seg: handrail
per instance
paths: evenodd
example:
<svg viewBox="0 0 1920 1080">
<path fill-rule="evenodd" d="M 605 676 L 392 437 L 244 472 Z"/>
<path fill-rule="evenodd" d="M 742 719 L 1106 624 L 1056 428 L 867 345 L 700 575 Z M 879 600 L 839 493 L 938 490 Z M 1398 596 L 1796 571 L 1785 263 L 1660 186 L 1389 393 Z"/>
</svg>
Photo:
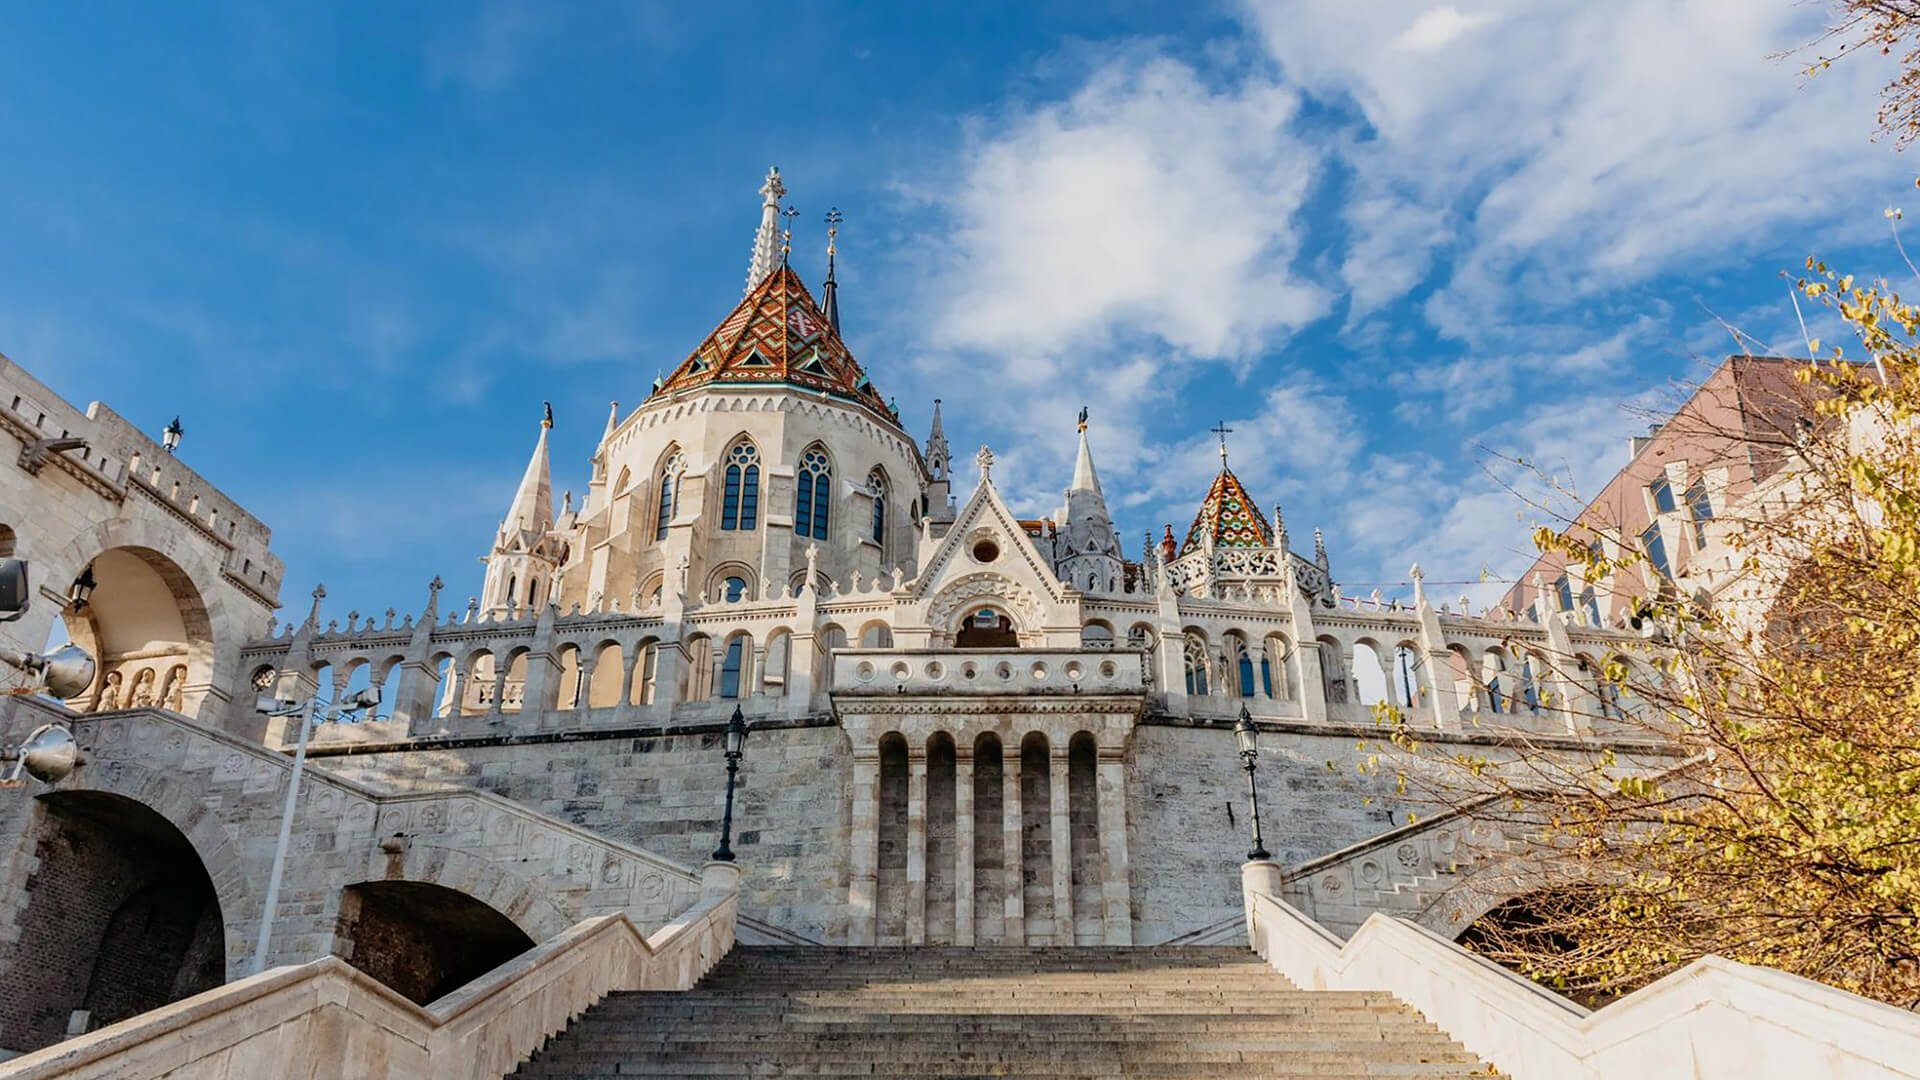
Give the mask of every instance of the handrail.
<svg viewBox="0 0 1920 1080">
<path fill-rule="evenodd" d="M 730 881 L 725 891 L 715 890 L 648 938 L 622 912 L 588 919 L 423 1008 L 334 956 L 266 971 L 1 1064 L 2 1080 L 185 1080 L 195 1077 L 270 1075 L 289 1059 L 318 1067 L 315 1078 L 350 1080 L 387 1076 L 458 1080 L 504 1075 L 610 990 L 688 989 L 732 948 L 738 897 Z"/>
<path fill-rule="evenodd" d="M 1707 956 L 1597 1011 L 1590 1011 L 1411 922 L 1376 913 L 1345 943 L 1276 895 L 1281 870 L 1270 863 L 1251 863 L 1244 870 L 1250 944 L 1277 970 L 1304 989 L 1384 990 L 1406 1002 L 1473 1052 L 1519 1080 L 1696 1080 L 1703 1077 L 1739 1077 L 1743 1080 L 1913 1080 L 1920 1077 L 1920 1016 L 1793 975 Z"/>
</svg>

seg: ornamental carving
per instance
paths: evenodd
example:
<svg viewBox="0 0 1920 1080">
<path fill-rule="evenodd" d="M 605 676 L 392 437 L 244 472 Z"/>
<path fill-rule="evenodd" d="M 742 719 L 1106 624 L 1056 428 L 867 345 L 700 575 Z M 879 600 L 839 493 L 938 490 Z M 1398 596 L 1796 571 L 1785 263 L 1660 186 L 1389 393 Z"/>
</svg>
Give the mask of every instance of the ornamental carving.
<svg viewBox="0 0 1920 1080">
<path fill-rule="evenodd" d="M 928 624 L 938 631 L 951 632 L 964 609 L 983 600 L 991 600 L 1015 615 L 1017 620 L 1030 632 L 1044 622 L 1042 612 L 1031 591 L 1019 583 L 995 573 L 976 573 L 958 579 L 944 587 L 933 599 L 928 610 Z"/>
</svg>

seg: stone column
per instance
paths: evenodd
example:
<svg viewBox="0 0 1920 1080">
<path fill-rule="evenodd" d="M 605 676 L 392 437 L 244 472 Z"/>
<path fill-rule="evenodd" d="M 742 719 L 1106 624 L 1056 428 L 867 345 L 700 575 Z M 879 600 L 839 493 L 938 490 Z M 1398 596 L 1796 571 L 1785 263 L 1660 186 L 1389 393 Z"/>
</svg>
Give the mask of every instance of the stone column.
<svg viewBox="0 0 1920 1080">
<path fill-rule="evenodd" d="M 1024 923 L 1024 895 L 1022 877 L 1022 808 L 1021 785 L 1022 761 L 1018 745 L 1014 742 L 1003 753 L 1003 817 L 1005 824 L 1003 838 L 1003 858 L 1006 883 L 1005 908 L 1005 938 L 1008 945 L 1024 945 L 1026 941 Z"/>
<path fill-rule="evenodd" d="M 1050 782 L 1051 862 L 1056 944 L 1073 945 L 1075 940 L 1071 878 L 1072 871 L 1068 749 L 1064 741 L 1050 745 Z"/>
<path fill-rule="evenodd" d="M 1130 875 L 1126 815 L 1126 780 L 1123 747 L 1102 747 L 1098 751 L 1097 779 L 1098 801 L 1098 831 L 1101 845 L 1103 874 L 1102 885 L 1104 936 L 1106 945 L 1131 945 Z"/>
<path fill-rule="evenodd" d="M 870 946 L 875 942 L 877 910 L 877 876 L 880 761 L 878 746 L 855 749 L 853 765 L 853 800 L 851 829 L 847 940 L 849 945 Z"/>
<path fill-rule="evenodd" d="M 631 702 L 635 672 L 641 658 L 642 648 L 630 646 L 623 646 L 621 687 L 616 716 L 622 722 L 631 720 L 633 711 Z"/>
<path fill-rule="evenodd" d="M 911 945 L 926 944 L 927 848 L 927 795 L 928 761 L 923 751 L 917 754 L 910 750 L 908 764 L 907 838 L 908 846 L 906 873 L 907 889 L 906 942 Z"/>
<path fill-rule="evenodd" d="M 973 781 L 972 748 L 956 746 L 954 790 L 955 796 L 954 826 L 955 830 L 954 879 L 955 894 L 954 913 L 954 941 L 956 945 L 971 946 L 975 944 L 974 913 L 975 870 L 974 866 Z"/>
</svg>

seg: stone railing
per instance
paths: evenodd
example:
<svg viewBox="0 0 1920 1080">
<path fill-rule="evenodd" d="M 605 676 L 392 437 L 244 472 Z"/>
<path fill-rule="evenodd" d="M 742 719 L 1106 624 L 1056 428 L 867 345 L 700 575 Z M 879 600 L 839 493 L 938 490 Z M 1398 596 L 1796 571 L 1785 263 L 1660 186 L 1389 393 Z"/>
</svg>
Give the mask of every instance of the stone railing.
<svg viewBox="0 0 1920 1080">
<path fill-rule="evenodd" d="M 833 685 L 838 695 L 938 694 L 943 695 L 1006 694 L 1035 695 L 1076 694 L 1138 694 L 1146 689 L 1145 670 L 1141 654 L 1133 651 L 1064 649 L 964 650 L 858 649 L 835 651 L 833 658 Z"/>
<path fill-rule="evenodd" d="M 1353 933 L 1377 911 L 1404 917 L 1443 934 L 1456 933 L 1482 913 L 1493 899 L 1513 895 L 1503 875 L 1489 875 L 1488 868 L 1526 845 L 1524 840 L 1510 840 L 1500 822 L 1473 819 L 1471 807 L 1453 810 L 1420 822 L 1395 828 L 1348 847 L 1286 869 L 1283 898 L 1322 926 L 1344 937 Z M 1459 890 L 1479 886 L 1472 897 L 1458 896 Z"/>
<path fill-rule="evenodd" d="M 1376 913 L 1346 943 L 1280 898 L 1282 869 L 1263 861 L 1242 869 L 1248 931 L 1252 947 L 1285 977 L 1304 989 L 1378 990 L 1392 993 L 1485 1060 L 1518 1080 L 1694 1080 L 1737 1077 L 1746 1080 L 1912 1080 L 1920 1075 L 1920 1016 L 1801 978 L 1709 956 L 1597 1011 L 1589 1011 L 1410 922 Z"/>
<path fill-rule="evenodd" d="M 316 1080 L 464 1080 L 504 1076 L 589 1007 L 613 990 L 687 990 L 730 950 L 734 941 L 738 871 L 730 865 L 708 867 L 708 896 L 678 919 L 647 938 L 620 913 L 589 919 L 423 1008 L 334 957 L 270 970 L 1 1064 L 4 1080 L 220 1080 L 280 1075 L 293 1067 Z"/>
</svg>

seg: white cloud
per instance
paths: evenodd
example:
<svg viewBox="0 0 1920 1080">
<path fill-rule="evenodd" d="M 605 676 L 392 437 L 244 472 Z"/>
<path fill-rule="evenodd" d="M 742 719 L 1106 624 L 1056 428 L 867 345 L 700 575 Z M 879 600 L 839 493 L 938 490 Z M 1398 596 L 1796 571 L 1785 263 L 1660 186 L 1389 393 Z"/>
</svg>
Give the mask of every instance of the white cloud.
<svg viewBox="0 0 1920 1080">
<path fill-rule="evenodd" d="M 1393 48 L 1410 52 L 1433 52 L 1445 47 L 1472 29 L 1490 20 L 1493 16 L 1484 12 L 1465 14 L 1450 4 L 1423 12 L 1393 41 Z"/>
</svg>

